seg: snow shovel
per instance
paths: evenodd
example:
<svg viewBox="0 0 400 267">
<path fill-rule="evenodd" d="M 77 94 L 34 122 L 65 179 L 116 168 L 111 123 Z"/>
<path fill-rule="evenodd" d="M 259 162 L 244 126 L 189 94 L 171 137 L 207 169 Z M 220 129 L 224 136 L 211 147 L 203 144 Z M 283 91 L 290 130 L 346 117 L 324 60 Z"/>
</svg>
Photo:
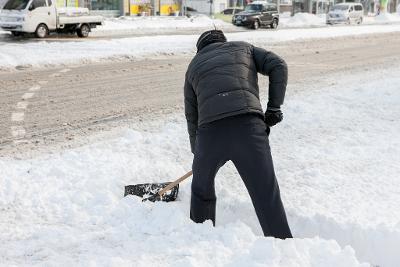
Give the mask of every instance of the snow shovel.
<svg viewBox="0 0 400 267">
<path fill-rule="evenodd" d="M 192 171 L 190 171 L 178 179 L 172 182 L 160 183 L 151 183 L 131 185 L 125 186 L 125 191 L 124 196 L 131 195 L 135 195 L 143 198 L 142 201 L 148 200 L 153 202 L 158 201 L 163 201 L 168 202 L 176 200 L 179 190 L 179 183 L 186 179 L 192 175 Z"/>
</svg>

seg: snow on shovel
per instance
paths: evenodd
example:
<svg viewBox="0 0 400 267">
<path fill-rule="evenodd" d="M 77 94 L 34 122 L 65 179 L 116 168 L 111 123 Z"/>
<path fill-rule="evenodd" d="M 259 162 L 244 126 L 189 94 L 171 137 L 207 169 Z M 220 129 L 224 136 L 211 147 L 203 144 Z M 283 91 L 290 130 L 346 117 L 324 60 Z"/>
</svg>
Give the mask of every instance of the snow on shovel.
<svg viewBox="0 0 400 267">
<path fill-rule="evenodd" d="M 188 173 L 176 180 L 172 182 L 160 183 L 151 183 L 131 185 L 125 186 L 125 191 L 124 196 L 131 195 L 135 195 L 143 198 L 142 201 L 148 200 L 153 202 L 158 201 L 163 201 L 167 202 L 176 200 L 179 190 L 179 183 L 186 179 L 192 175 L 192 171 L 189 171 Z"/>
</svg>

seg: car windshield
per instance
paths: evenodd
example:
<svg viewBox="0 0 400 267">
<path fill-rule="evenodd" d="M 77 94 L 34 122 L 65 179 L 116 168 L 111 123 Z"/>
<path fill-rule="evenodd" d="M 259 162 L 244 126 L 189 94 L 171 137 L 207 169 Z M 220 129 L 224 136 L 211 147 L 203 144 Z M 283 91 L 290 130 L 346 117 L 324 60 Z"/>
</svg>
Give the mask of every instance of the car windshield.
<svg viewBox="0 0 400 267">
<path fill-rule="evenodd" d="M 261 11 L 262 9 L 262 5 L 251 4 L 245 7 L 245 11 Z"/>
<path fill-rule="evenodd" d="M 346 5 L 336 5 L 332 7 L 331 10 L 332 11 L 340 11 L 347 10 L 349 7 Z"/>
<path fill-rule="evenodd" d="M 3 8 L 3 9 L 8 10 L 24 10 L 29 2 L 29 0 L 9 0 L 5 5 Z"/>
</svg>

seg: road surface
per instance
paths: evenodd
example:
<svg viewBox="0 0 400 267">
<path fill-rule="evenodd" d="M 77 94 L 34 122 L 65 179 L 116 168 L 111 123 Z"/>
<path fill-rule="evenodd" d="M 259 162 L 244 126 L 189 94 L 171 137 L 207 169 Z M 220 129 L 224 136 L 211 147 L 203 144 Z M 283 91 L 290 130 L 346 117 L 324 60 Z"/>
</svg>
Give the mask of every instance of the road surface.
<svg viewBox="0 0 400 267">
<path fill-rule="evenodd" d="M 137 61 L 109 62 L 95 64 L 35 70 L 24 70 L 12 72 L 0 72 L 0 156 L 17 155 L 26 151 L 52 147 L 72 147 L 88 136 L 126 124 L 133 120 L 149 120 L 159 117 L 160 113 L 164 114 L 182 112 L 183 97 L 182 90 L 184 74 L 191 57 L 171 56 L 162 58 Z M 266 48 L 275 52 L 283 57 L 289 65 L 289 91 L 293 84 L 304 84 L 303 90 L 307 90 L 307 84 L 314 79 L 330 74 L 374 68 L 379 65 L 400 62 L 400 36 L 396 34 L 375 34 L 364 36 L 290 42 L 270 45 Z M 263 76 L 260 80 L 261 88 L 266 88 L 267 80 Z"/>
</svg>

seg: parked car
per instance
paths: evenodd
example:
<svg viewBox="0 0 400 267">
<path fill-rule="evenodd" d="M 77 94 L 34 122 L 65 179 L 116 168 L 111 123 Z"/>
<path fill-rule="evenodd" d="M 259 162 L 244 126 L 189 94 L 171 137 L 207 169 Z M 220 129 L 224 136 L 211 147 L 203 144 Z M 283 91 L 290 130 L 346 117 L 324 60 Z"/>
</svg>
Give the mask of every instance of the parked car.
<svg viewBox="0 0 400 267">
<path fill-rule="evenodd" d="M 269 26 L 274 29 L 278 27 L 279 21 L 279 15 L 276 4 L 270 3 L 263 1 L 256 1 L 246 6 L 244 11 L 234 15 L 232 18 L 232 23 L 237 26 L 243 26 L 250 27 L 254 29 L 258 29 L 260 27 L 265 26 Z"/>
<path fill-rule="evenodd" d="M 15 37 L 24 33 L 35 33 L 36 37 L 43 38 L 47 36 L 51 31 L 56 32 L 61 32 L 76 33 L 80 37 L 87 37 L 91 29 L 103 23 L 103 17 L 89 15 L 89 10 L 86 8 L 56 8 L 55 0 L 9 0 L 0 12 L 0 28 L 10 31 Z"/>
<path fill-rule="evenodd" d="M 223 11 L 219 12 L 224 15 L 233 15 L 243 11 L 243 9 L 237 8 L 226 8 L 228 9 L 224 9 Z"/>
<path fill-rule="evenodd" d="M 364 12 L 362 4 L 358 3 L 340 3 L 342 4 L 337 4 L 331 7 L 326 17 L 326 23 L 328 24 L 345 23 L 349 24 L 354 23 L 361 24 L 363 20 L 363 16 Z"/>
</svg>

